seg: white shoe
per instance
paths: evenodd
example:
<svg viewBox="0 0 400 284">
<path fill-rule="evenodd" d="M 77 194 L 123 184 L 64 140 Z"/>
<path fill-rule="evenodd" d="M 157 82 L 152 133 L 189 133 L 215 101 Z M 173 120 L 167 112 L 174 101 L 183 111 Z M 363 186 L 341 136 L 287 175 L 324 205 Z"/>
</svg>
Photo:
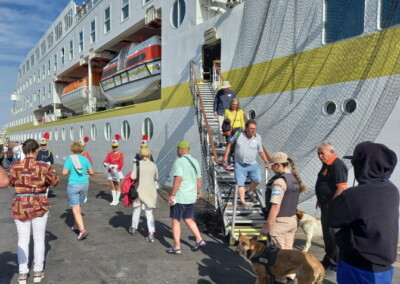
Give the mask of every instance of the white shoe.
<svg viewBox="0 0 400 284">
<path fill-rule="evenodd" d="M 115 202 L 114 200 L 112 205 L 114 205 L 114 206 L 119 204 L 119 200 L 121 195 L 121 192 L 120 191 L 116 191 Z"/>
</svg>

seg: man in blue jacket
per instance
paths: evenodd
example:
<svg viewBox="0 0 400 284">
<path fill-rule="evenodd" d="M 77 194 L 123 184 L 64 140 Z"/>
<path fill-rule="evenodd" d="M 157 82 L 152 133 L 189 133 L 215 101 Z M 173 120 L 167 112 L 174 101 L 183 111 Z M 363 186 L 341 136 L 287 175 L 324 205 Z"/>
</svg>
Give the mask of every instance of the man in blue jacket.
<svg viewBox="0 0 400 284">
<path fill-rule="evenodd" d="M 354 167 L 354 175 L 358 182 L 357 186 L 348 189 L 329 202 L 328 224 L 333 227 L 341 229 L 336 233 L 336 242 L 339 248 L 339 262 L 337 268 L 337 283 L 392 283 L 393 269 L 392 264 L 396 261 L 399 229 L 399 193 L 397 187 L 388 180 L 393 172 L 397 162 L 396 154 L 390 149 L 384 145 L 367 141 L 357 145 L 354 151 L 353 156 L 349 157 Z"/>
<path fill-rule="evenodd" d="M 230 85 L 229 81 L 223 81 L 223 83 L 220 90 L 219 90 L 215 96 L 213 105 L 214 115 L 216 117 L 218 117 L 218 127 L 219 135 L 218 133 L 219 145 L 220 149 L 223 145 L 223 140 L 222 131 L 221 127 L 224 119 L 224 116 L 225 110 L 229 108 L 231 102 L 235 97 L 236 96 L 235 92 L 230 89 L 231 85 Z"/>
</svg>

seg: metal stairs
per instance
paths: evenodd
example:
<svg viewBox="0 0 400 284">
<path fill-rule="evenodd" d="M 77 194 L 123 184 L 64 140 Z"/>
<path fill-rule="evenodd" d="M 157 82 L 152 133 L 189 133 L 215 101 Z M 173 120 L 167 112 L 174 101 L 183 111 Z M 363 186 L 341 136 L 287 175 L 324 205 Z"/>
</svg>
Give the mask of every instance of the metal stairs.
<svg viewBox="0 0 400 284">
<path fill-rule="evenodd" d="M 261 211 L 261 206 L 264 206 L 264 197 L 262 192 L 256 190 L 257 196 L 260 203 L 256 205 L 246 198 L 246 210 L 237 210 L 237 203 L 239 200 L 233 169 L 226 171 L 224 166 L 220 163 L 225 152 L 225 147 L 219 147 L 218 134 L 218 118 L 214 116 L 213 105 L 215 93 L 211 84 L 207 83 L 194 83 L 192 91 L 195 92 L 194 97 L 199 96 L 202 102 L 201 104 L 204 111 L 198 111 L 197 115 L 205 115 L 206 119 L 201 120 L 203 125 L 198 128 L 203 129 L 208 125 L 209 131 L 202 131 L 211 138 L 201 140 L 205 143 L 201 146 L 209 151 L 202 151 L 208 156 L 204 158 L 210 161 L 210 167 L 213 171 L 212 175 L 213 179 L 215 199 L 215 209 L 221 214 L 223 221 L 223 228 L 225 236 L 229 236 L 229 242 L 232 246 L 238 238 L 239 232 L 246 235 L 258 236 L 259 232 L 265 221 Z M 246 184 L 246 190 L 249 183 L 248 181 Z M 261 236 L 261 240 L 266 239 Z"/>
</svg>

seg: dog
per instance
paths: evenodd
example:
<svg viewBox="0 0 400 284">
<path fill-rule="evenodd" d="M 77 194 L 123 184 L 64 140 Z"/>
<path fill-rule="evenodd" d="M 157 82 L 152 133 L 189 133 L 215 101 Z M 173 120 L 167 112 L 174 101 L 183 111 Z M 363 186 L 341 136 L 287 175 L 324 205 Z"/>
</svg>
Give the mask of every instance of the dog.
<svg viewBox="0 0 400 284">
<path fill-rule="evenodd" d="M 314 237 L 323 237 L 322 233 L 322 229 L 321 220 L 308 214 L 303 211 L 299 210 L 297 210 L 296 214 L 297 218 L 299 221 L 300 226 L 303 230 L 306 236 L 306 244 L 303 250 L 304 251 L 308 251 L 311 245 L 312 239 Z"/>
<path fill-rule="evenodd" d="M 270 272 L 275 278 L 285 278 L 287 274 L 295 273 L 298 280 L 298 284 L 322 284 L 325 276 L 325 272 L 324 268 L 317 258 L 310 253 L 297 250 L 281 249 L 277 252 L 275 261 L 268 269 L 264 264 L 253 261 L 263 255 L 264 251 L 267 250 L 268 246 L 262 243 L 257 241 L 257 237 L 250 237 L 239 233 L 238 245 L 236 251 L 244 255 L 247 259 L 251 260 L 253 269 L 257 276 L 256 284 L 261 284 L 270 283 L 266 281 L 272 276 L 268 273 Z"/>
</svg>

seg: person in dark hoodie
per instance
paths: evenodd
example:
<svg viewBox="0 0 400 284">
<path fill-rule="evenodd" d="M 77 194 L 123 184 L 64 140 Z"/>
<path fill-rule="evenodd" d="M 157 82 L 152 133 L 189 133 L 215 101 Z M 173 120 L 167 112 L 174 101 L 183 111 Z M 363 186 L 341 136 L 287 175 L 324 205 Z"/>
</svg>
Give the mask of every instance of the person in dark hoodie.
<svg viewBox="0 0 400 284">
<path fill-rule="evenodd" d="M 390 149 L 384 145 L 367 141 L 357 145 L 354 151 L 353 156 L 349 157 L 354 167 L 354 175 L 358 182 L 357 186 L 348 189 L 328 203 L 331 209 L 328 214 L 328 224 L 335 228 L 341 228 L 336 234 L 336 242 L 339 248 L 339 262 L 337 268 L 337 280 L 339 284 L 344 283 L 391 283 L 393 272 L 392 264 L 396 261 L 399 227 L 399 193 L 397 187 L 388 180 L 393 172 L 397 162 L 396 154 Z"/>
</svg>

